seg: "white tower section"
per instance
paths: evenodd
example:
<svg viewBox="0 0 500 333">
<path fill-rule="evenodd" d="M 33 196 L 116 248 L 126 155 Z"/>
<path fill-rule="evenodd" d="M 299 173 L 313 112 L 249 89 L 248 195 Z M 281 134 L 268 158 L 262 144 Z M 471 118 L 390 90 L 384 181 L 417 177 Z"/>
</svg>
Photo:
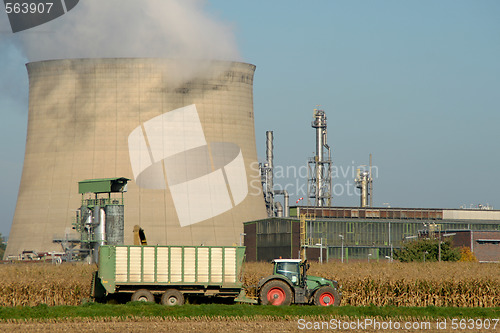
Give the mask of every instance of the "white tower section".
<svg viewBox="0 0 500 333">
<path fill-rule="evenodd" d="M 357 170 L 357 174 L 355 179 L 355 183 L 357 188 L 360 189 L 360 207 L 367 207 L 372 205 L 370 204 L 369 203 L 369 197 L 371 197 L 371 192 L 372 180 L 370 171 L 362 170 L 358 168 Z"/>
</svg>

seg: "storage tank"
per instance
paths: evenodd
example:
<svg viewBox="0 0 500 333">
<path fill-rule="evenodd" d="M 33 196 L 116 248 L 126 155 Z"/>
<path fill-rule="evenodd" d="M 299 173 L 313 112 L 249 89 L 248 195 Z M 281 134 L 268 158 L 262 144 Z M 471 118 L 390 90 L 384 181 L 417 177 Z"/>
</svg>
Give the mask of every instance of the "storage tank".
<svg viewBox="0 0 500 333">
<path fill-rule="evenodd" d="M 72 220 L 81 198 L 78 192 L 78 182 L 85 179 L 120 177 L 130 178 L 125 205 L 125 244 L 133 244 L 133 226 L 139 224 L 146 232 L 149 244 L 170 245 L 200 245 L 225 246 L 237 243 L 243 230 L 242 222 L 267 217 L 261 190 L 256 152 L 253 105 L 253 78 L 255 66 L 247 63 L 218 61 L 194 61 L 167 59 L 109 58 L 105 59 L 76 59 L 41 61 L 27 64 L 29 79 L 29 114 L 25 158 L 17 204 L 6 255 L 17 254 L 27 249 L 41 251 L 60 250 L 51 240 L 72 232 Z"/>
</svg>

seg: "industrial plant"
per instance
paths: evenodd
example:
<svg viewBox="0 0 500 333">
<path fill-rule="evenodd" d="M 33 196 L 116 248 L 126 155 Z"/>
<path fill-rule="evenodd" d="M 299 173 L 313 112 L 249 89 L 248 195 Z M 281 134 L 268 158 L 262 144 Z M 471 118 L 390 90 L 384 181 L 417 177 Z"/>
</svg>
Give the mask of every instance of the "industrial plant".
<svg viewBox="0 0 500 333">
<path fill-rule="evenodd" d="M 273 132 L 266 133 L 266 161 L 261 167 L 262 180 L 268 215 L 268 218 L 245 222 L 244 232 L 247 251 L 247 261 L 268 261 L 274 258 L 306 258 L 319 261 L 338 260 L 342 262 L 352 260 L 385 260 L 392 262 L 394 255 L 394 250 L 402 248 L 405 242 L 423 237 L 437 239 L 440 243 L 449 236 L 454 246 L 464 246 L 470 248 L 480 262 L 500 262 L 500 212 L 488 206 L 480 206 L 476 209 L 434 209 L 373 207 L 373 191 L 372 158 L 371 154 L 368 170 L 357 168 L 355 184 L 359 190 L 360 202 L 359 207 L 332 207 L 331 151 L 327 141 L 327 125 L 325 111 L 315 109 L 311 126 L 315 129 L 316 143 L 316 155 L 308 160 L 308 205 L 288 207 L 288 192 L 281 190 L 273 192 Z M 275 195 L 284 194 L 284 215 L 281 203 L 275 200 Z"/>
<path fill-rule="evenodd" d="M 27 64 L 30 85 L 28 126 L 25 158 L 16 209 L 5 257 L 17 256 L 24 251 L 41 252 L 64 251 L 68 260 L 90 258 L 96 262 L 99 245 L 134 244 L 134 227 L 147 233 L 147 243 L 153 245 L 225 246 L 245 244 L 247 260 L 260 261 L 278 258 L 307 258 L 311 260 L 393 260 L 394 250 L 402 247 L 406 241 L 430 233 L 442 237 L 454 237 L 481 255 L 479 261 L 500 261 L 500 211 L 479 209 L 429 209 L 374 207 L 371 154 L 369 168 L 358 169 L 354 180 L 360 194 L 359 207 L 336 207 L 332 192 L 332 150 L 328 143 L 327 113 L 320 109 L 315 109 L 311 124 L 316 140 L 315 154 L 307 160 L 307 204 L 291 206 L 288 191 L 275 189 L 273 131 L 266 132 L 266 160 L 258 164 L 255 139 L 253 100 L 254 65 L 239 62 L 125 58 L 40 61 Z"/>
<path fill-rule="evenodd" d="M 27 65 L 30 86 L 28 124 L 25 158 L 17 204 L 5 256 L 16 256 L 27 250 L 42 252 L 61 251 L 61 239 L 75 240 L 81 238 L 73 226 L 82 201 L 78 186 L 81 181 L 94 179 L 129 178 L 124 207 L 124 242 L 132 245 L 134 224 L 146 230 L 149 244 L 202 245 L 231 245 L 239 239 L 245 222 L 267 217 L 261 192 L 250 192 L 250 181 L 260 179 L 256 151 L 253 106 L 253 78 L 255 66 L 247 63 L 216 61 L 195 61 L 164 59 L 109 59 L 74 59 L 34 62 Z M 90 192 L 84 199 L 92 199 Z"/>
</svg>

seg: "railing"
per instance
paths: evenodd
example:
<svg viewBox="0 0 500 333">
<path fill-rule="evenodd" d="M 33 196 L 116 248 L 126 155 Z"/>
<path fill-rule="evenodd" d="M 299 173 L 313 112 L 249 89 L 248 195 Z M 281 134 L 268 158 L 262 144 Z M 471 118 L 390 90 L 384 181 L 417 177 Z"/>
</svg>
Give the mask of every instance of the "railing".
<svg viewBox="0 0 500 333">
<path fill-rule="evenodd" d="M 97 199 L 83 199 L 82 201 L 82 205 L 87 206 L 97 206 L 116 205 L 124 205 L 123 198 L 99 198 Z"/>
</svg>

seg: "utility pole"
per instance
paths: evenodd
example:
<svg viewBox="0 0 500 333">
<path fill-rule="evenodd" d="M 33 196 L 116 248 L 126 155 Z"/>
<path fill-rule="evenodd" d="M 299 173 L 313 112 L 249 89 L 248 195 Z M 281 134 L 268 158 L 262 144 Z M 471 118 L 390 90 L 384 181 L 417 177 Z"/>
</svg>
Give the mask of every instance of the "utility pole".
<svg viewBox="0 0 500 333">
<path fill-rule="evenodd" d="M 373 184 L 372 165 L 372 155 L 370 152 L 369 159 L 369 172 L 371 180 L 369 184 L 369 195 L 370 193 L 369 200 L 370 204 L 369 202 L 370 207 L 373 207 Z M 392 254 L 391 256 L 391 262 L 392 260 Z"/>
<path fill-rule="evenodd" d="M 344 263 L 344 237 L 343 235 L 339 235 L 339 236 L 341 239 L 341 262 Z"/>
</svg>

